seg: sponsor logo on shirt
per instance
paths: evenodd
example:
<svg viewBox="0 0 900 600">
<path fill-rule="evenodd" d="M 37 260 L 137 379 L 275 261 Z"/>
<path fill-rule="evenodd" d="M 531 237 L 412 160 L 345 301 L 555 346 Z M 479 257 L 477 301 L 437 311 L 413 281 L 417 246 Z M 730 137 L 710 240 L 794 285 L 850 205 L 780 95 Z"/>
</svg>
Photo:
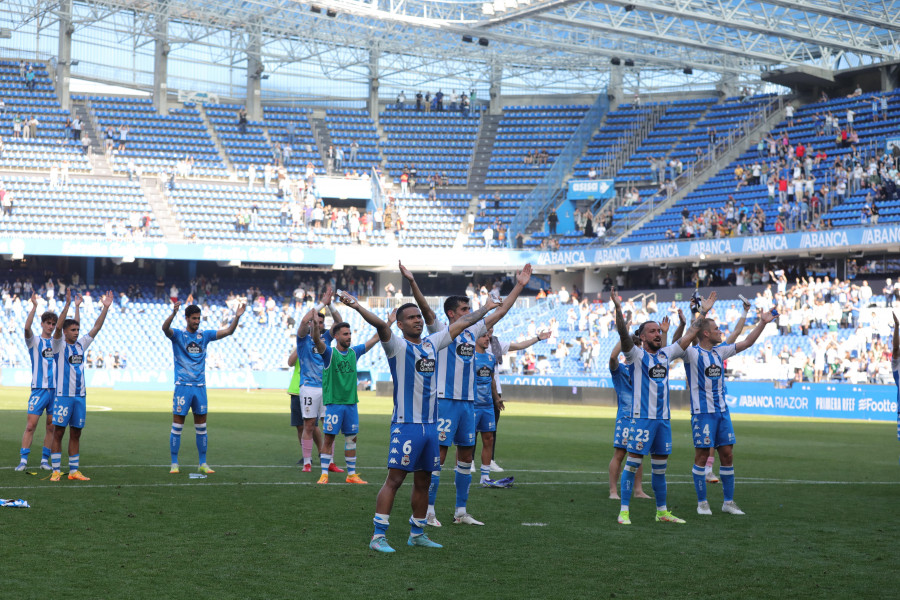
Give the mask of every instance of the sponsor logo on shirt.
<svg viewBox="0 0 900 600">
<path fill-rule="evenodd" d="M 41 352 L 41 356 L 48 359 L 53 357 L 54 355 L 53 350 L 50 348 L 46 348 Z"/>
<path fill-rule="evenodd" d="M 716 365 L 711 365 L 706 368 L 704 372 L 707 378 L 716 379 L 720 378 L 722 374 L 722 370 L 720 366 Z"/>
<path fill-rule="evenodd" d="M 492 370 L 490 367 L 486 366 L 482 366 L 477 372 L 477 376 L 482 377 L 490 377 L 492 374 Z"/>
<path fill-rule="evenodd" d="M 84 359 L 83 355 L 78 354 L 74 354 L 69 356 L 67 360 L 68 360 L 69 364 L 78 366 L 82 364 Z"/>
<path fill-rule="evenodd" d="M 203 351 L 200 345 L 194 342 L 190 342 L 186 347 L 186 352 L 189 354 L 199 354 Z"/>
<path fill-rule="evenodd" d="M 417 360 L 415 364 L 415 368 L 416 372 L 424 374 L 433 374 L 435 371 L 435 360 L 430 358 L 422 358 Z"/>
<path fill-rule="evenodd" d="M 474 345 L 469 342 L 457 345 L 456 350 L 457 355 L 462 358 L 471 358 L 474 354 Z"/>
<path fill-rule="evenodd" d="M 659 381 L 666 379 L 667 375 L 667 367 L 661 364 L 658 364 L 651 367 L 648 371 L 649 377 L 652 379 Z"/>
</svg>

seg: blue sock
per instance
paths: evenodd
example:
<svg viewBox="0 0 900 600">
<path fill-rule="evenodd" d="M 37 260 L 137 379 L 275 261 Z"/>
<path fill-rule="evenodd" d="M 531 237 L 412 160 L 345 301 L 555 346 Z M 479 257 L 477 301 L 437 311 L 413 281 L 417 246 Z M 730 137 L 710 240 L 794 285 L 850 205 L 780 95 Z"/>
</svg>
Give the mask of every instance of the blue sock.
<svg viewBox="0 0 900 600">
<path fill-rule="evenodd" d="M 356 473 L 356 456 L 345 456 L 345 460 L 347 471 L 348 476 Z"/>
<path fill-rule="evenodd" d="M 720 466 L 719 476 L 720 476 L 722 482 L 724 501 L 726 502 L 733 501 L 735 481 L 734 476 L 734 465 L 726 467 L 724 466 Z"/>
<path fill-rule="evenodd" d="M 651 482 L 654 492 L 656 500 L 657 510 L 666 510 L 666 502 L 667 488 L 665 475 L 667 466 L 667 459 L 651 459 L 652 471 L 652 475 Z"/>
<path fill-rule="evenodd" d="M 332 460 L 333 455 L 329 454 L 320 454 L 321 473 L 324 475 L 328 475 L 328 470 Z"/>
<path fill-rule="evenodd" d="M 432 471 L 432 475 L 431 482 L 429 488 L 429 496 L 428 503 L 430 507 L 434 506 L 439 485 L 440 481 L 440 467 L 438 470 Z"/>
<path fill-rule="evenodd" d="M 636 473 L 642 463 L 642 458 L 638 457 L 636 458 L 629 455 L 626 458 L 621 477 L 620 485 L 621 489 L 621 510 L 629 510 L 630 501 L 632 496 Z"/>
<path fill-rule="evenodd" d="M 70 455 L 68 460 L 69 468 L 70 472 L 79 470 L 79 466 L 80 454 L 76 454 L 74 455 Z"/>
<path fill-rule="evenodd" d="M 30 453 L 30 448 L 21 448 L 20 451 L 20 458 L 21 462 L 27 462 L 28 457 Z"/>
<path fill-rule="evenodd" d="M 50 448 L 46 447 L 42 447 L 42 457 L 41 461 L 42 463 L 47 462 L 49 462 L 51 456 L 51 452 Z"/>
<path fill-rule="evenodd" d="M 416 536 L 424 534 L 424 528 L 426 525 L 426 519 L 417 519 L 412 515 L 409 520 L 411 528 L 411 536 Z"/>
<path fill-rule="evenodd" d="M 51 453 L 51 463 L 53 471 L 59 471 L 61 467 L 61 453 Z"/>
<path fill-rule="evenodd" d="M 456 496 L 456 505 L 457 513 L 464 513 L 466 507 L 472 478 L 471 473 L 471 462 L 466 462 L 458 461 L 455 474 Z"/>
<path fill-rule="evenodd" d="M 373 520 L 374 526 L 374 532 L 373 537 L 385 536 L 389 525 L 389 515 L 376 513 Z"/>
<path fill-rule="evenodd" d="M 206 458 L 208 442 L 207 433 L 207 427 L 205 423 L 200 425 L 195 425 L 196 442 L 199 458 L 199 464 L 205 464 L 207 460 Z"/>
<path fill-rule="evenodd" d="M 173 423 L 170 433 L 170 445 L 171 463 L 178 463 L 178 456 L 180 448 L 181 438 L 183 428 L 183 424 Z"/>
<path fill-rule="evenodd" d="M 703 502 L 707 500 L 707 494 L 705 476 L 705 467 L 701 466 L 693 465 L 692 474 L 698 501 L 698 503 Z"/>
</svg>

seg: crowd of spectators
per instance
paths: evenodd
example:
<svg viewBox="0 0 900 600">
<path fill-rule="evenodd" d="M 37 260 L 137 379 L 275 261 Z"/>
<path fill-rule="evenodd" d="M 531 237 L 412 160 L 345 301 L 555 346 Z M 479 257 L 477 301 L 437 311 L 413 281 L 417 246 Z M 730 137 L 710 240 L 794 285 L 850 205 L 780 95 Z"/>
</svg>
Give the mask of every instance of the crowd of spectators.
<svg viewBox="0 0 900 600">
<path fill-rule="evenodd" d="M 476 101 L 477 95 L 474 89 L 468 94 L 464 91 L 460 93 L 453 89 L 449 95 L 444 94 L 440 89 L 433 94 L 429 91 L 417 91 L 414 97 L 414 106 L 416 111 L 433 112 L 443 112 L 447 110 L 461 113 L 465 116 L 469 115 L 472 106 Z M 404 108 L 407 101 L 405 92 L 401 91 L 397 97 L 397 104 L 400 109 Z"/>
</svg>

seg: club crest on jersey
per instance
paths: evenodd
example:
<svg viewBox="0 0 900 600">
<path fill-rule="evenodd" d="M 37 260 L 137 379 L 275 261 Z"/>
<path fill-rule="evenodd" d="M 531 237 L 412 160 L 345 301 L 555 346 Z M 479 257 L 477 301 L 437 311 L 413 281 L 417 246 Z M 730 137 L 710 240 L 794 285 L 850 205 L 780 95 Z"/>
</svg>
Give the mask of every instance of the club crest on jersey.
<svg viewBox="0 0 900 600">
<path fill-rule="evenodd" d="M 439 434 L 439 441 L 445 441 L 447 438 L 446 433 L 442 431 Z"/>
<path fill-rule="evenodd" d="M 201 346 L 195 342 L 190 342 L 186 347 L 186 352 L 189 354 L 201 354 L 202 350 Z"/>
<path fill-rule="evenodd" d="M 50 348 L 45 348 L 45 349 L 41 351 L 41 356 L 48 359 L 52 358 L 54 355 L 53 350 Z"/>
<path fill-rule="evenodd" d="M 706 368 L 704 372 L 706 377 L 714 379 L 720 378 L 722 374 L 722 370 L 720 366 L 716 365 L 711 365 Z"/>
<path fill-rule="evenodd" d="M 426 374 L 433 374 L 435 371 L 435 360 L 431 358 L 421 358 L 415 362 L 415 368 L 416 372 Z"/>
<path fill-rule="evenodd" d="M 67 360 L 69 364 L 74 365 L 79 365 L 83 364 L 84 356 L 79 354 L 74 354 L 69 356 Z"/>
<path fill-rule="evenodd" d="M 456 350 L 457 355 L 462 358 L 471 358 L 474 354 L 474 345 L 469 342 L 457 345 Z"/>
<path fill-rule="evenodd" d="M 710 438 L 709 437 L 705 437 L 703 441 L 704 444 L 710 444 L 711 442 Z"/>
<path fill-rule="evenodd" d="M 483 366 L 477 370 L 477 376 L 482 377 L 491 377 L 492 373 L 492 369 L 487 366 Z"/>
<path fill-rule="evenodd" d="M 636 448 L 638 451 L 642 450 L 644 446 L 643 442 L 637 442 L 636 444 Z"/>
<path fill-rule="evenodd" d="M 657 364 L 649 368 L 648 373 L 650 378 L 656 380 L 664 380 L 667 376 L 667 368 L 661 364 Z"/>
<path fill-rule="evenodd" d="M 404 466 L 408 466 L 410 463 L 410 459 L 409 455 L 404 455 L 401 460 L 401 465 Z"/>
</svg>

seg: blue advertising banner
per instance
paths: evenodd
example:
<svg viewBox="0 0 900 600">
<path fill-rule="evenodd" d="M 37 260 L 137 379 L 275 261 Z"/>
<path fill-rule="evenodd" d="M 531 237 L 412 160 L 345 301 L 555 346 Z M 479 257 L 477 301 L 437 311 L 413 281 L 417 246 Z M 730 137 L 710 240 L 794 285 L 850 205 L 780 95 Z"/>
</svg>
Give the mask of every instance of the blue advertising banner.
<svg viewBox="0 0 900 600">
<path fill-rule="evenodd" d="M 591 199 L 595 200 L 611 198 L 615 196 L 614 180 L 609 179 L 599 180 L 577 180 L 573 179 L 568 181 L 567 200 L 574 200 Z"/>
</svg>

